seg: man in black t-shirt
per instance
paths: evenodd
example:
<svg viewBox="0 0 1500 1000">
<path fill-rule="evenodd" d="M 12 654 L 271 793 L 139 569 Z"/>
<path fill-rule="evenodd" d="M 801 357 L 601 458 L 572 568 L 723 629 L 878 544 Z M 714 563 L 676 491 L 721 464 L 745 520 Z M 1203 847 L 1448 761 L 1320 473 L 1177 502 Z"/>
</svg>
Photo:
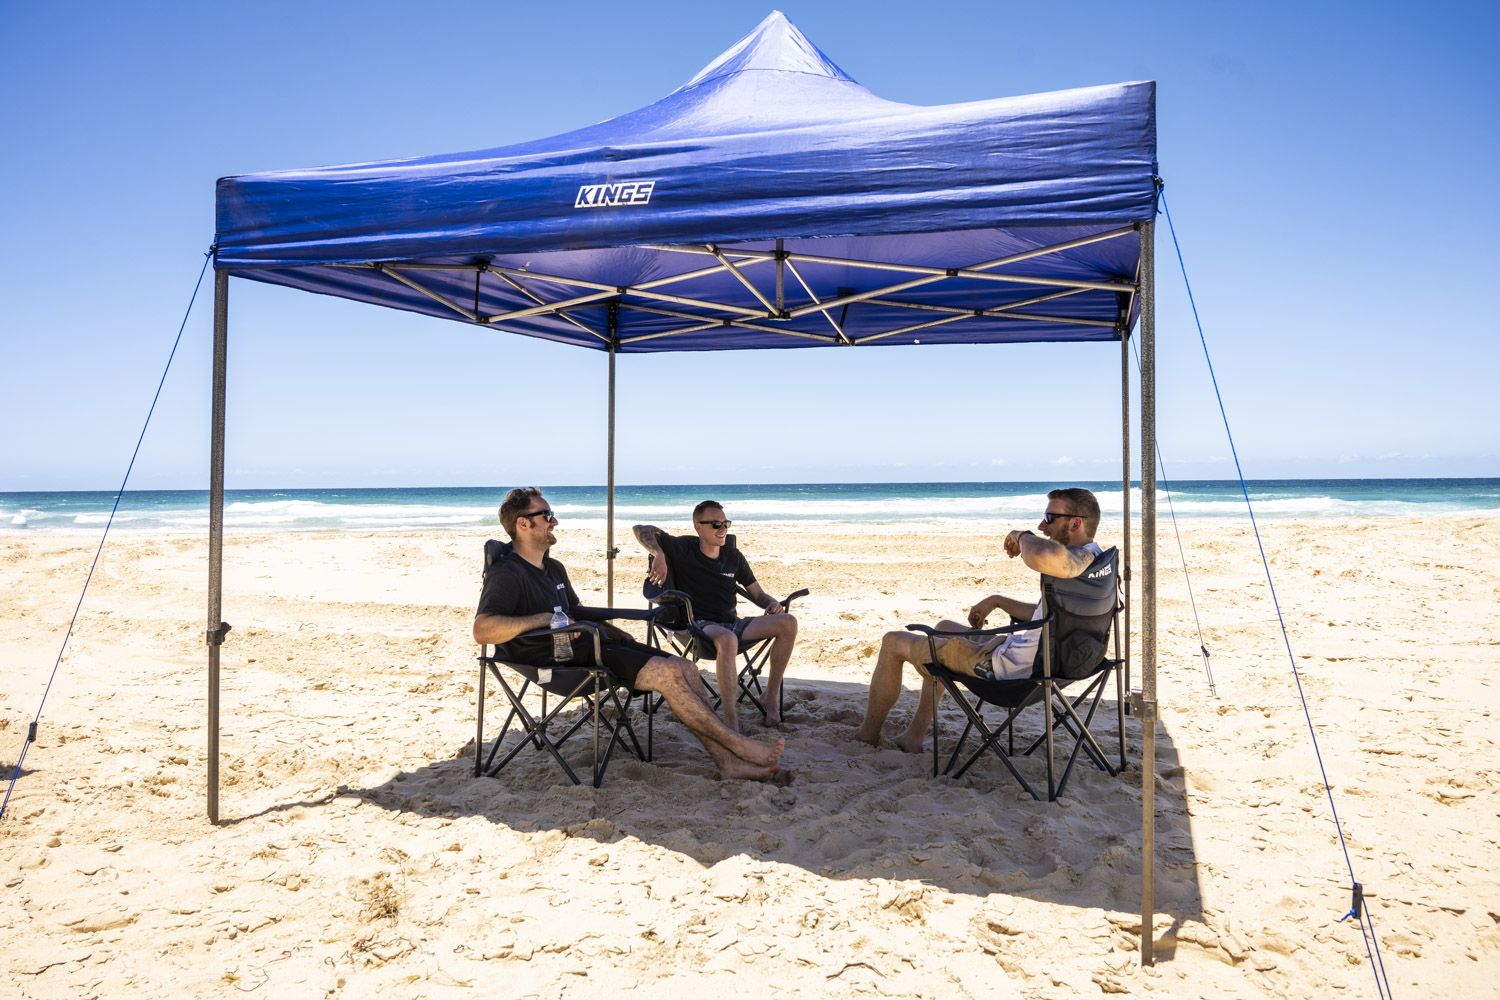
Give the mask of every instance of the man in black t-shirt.
<svg viewBox="0 0 1500 1000">
<path fill-rule="evenodd" d="M 739 732 L 735 698 L 730 696 L 737 688 L 737 655 L 741 643 L 772 638 L 766 687 L 762 699 L 767 726 L 779 726 L 780 687 L 797 635 L 798 621 L 761 587 L 740 550 L 726 543 L 730 522 L 716 501 L 702 501 L 693 510 L 694 535 L 672 536 L 654 525 L 636 525 L 633 530 L 638 542 L 653 555 L 647 577 L 660 586 L 671 569 L 673 587 L 690 597 L 696 624 L 715 645 L 716 673 L 725 722 L 730 729 Z M 765 613 L 758 617 L 736 618 L 737 583 Z"/>
<path fill-rule="evenodd" d="M 514 544 L 510 552 L 487 568 L 472 632 L 477 644 L 505 644 L 507 658 L 536 665 L 592 664 L 592 640 L 573 639 L 566 660 L 555 657 L 551 635 L 527 637 L 524 633 L 549 627 L 556 607 L 571 620 L 602 621 L 610 617 L 609 609 L 580 606 L 562 564 L 547 554 L 557 540 L 553 529 L 559 523 L 538 489 L 510 490 L 500 508 L 500 521 Z M 786 741 L 770 745 L 743 736 L 719 723 L 695 665 L 681 657 L 667 656 L 615 629 L 600 639 L 603 665 L 635 690 L 661 693 L 676 716 L 702 742 L 724 778 L 768 779 L 780 770 L 777 762 Z"/>
</svg>

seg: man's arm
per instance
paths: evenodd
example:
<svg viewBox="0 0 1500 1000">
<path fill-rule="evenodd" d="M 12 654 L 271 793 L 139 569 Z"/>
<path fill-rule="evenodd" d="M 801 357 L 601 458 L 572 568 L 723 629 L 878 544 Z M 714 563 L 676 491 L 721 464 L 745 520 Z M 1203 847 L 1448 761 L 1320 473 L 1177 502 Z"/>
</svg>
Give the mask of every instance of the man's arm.
<svg viewBox="0 0 1500 1000">
<path fill-rule="evenodd" d="M 750 596 L 751 600 L 764 610 L 768 614 L 780 614 L 784 609 L 780 602 L 776 600 L 763 590 L 758 581 L 753 581 L 744 588 Z"/>
<path fill-rule="evenodd" d="M 651 554 L 651 561 L 648 570 L 648 580 L 659 586 L 665 583 L 667 572 L 667 562 L 659 539 L 665 533 L 655 525 L 634 525 L 632 531 L 639 544 Z"/>
<path fill-rule="evenodd" d="M 999 595 L 992 595 L 977 603 L 969 612 L 969 621 L 972 628 L 982 628 L 986 618 L 998 608 L 1011 617 L 1021 621 L 1035 620 L 1036 605 Z"/>
<path fill-rule="evenodd" d="M 526 616 L 514 616 L 480 613 L 474 619 L 472 631 L 475 642 L 479 644 L 497 644 L 504 643 L 526 632 L 549 627 L 552 614 L 550 611 Z"/>
<path fill-rule="evenodd" d="M 1019 555 L 1028 567 L 1040 573 L 1063 579 L 1075 578 L 1083 573 L 1096 557 L 1084 546 L 1065 546 L 1029 531 L 1011 531 L 1004 542 L 1006 554 L 1014 558 Z"/>
</svg>

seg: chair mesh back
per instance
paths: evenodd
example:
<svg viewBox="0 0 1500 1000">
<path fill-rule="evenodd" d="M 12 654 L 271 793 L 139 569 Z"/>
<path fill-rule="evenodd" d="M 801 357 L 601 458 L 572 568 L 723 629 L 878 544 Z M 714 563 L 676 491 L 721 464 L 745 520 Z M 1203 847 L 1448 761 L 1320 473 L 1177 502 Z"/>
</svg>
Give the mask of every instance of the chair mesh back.
<svg viewBox="0 0 1500 1000">
<path fill-rule="evenodd" d="M 1054 617 L 1051 632 L 1053 647 L 1052 674 L 1064 678 L 1080 678 L 1090 675 L 1105 658 L 1110 631 L 1118 601 L 1118 549 L 1110 548 L 1097 557 L 1080 577 L 1064 579 L 1043 575 L 1042 582 L 1048 610 Z"/>
</svg>

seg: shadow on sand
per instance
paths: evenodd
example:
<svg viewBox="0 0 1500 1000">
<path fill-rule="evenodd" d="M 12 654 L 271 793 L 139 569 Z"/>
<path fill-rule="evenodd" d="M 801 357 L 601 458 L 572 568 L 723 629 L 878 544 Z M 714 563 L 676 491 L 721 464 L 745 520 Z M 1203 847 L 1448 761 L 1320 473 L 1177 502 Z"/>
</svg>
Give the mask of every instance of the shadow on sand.
<svg viewBox="0 0 1500 1000">
<path fill-rule="evenodd" d="M 1060 801 L 1033 801 L 994 757 L 985 756 L 961 778 L 931 777 L 932 753 L 908 755 L 886 744 L 879 751 L 852 739 L 864 706 L 864 685 L 826 681 L 800 684 L 788 691 L 784 759 L 793 777 L 788 785 L 718 781 L 704 750 L 667 710 L 656 716 L 654 761 L 647 763 L 617 749 L 600 790 L 588 785 L 590 729 L 586 724 L 565 747 L 565 756 L 585 783 L 574 786 L 546 753 L 524 750 L 495 778 L 473 776 L 473 741 L 453 756 L 401 774 L 377 786 L 342 788 L 328 796 L 353 796 L 385 809 L 434 817 L 476 816 L 523 833 L 553 830 L 607 842 L 630 837 L 687 855 L 706 867 L 737 855 L 799 867 L 829 879 L 916 880 L 960 895 L 1007 894 L 1055 904 L 1140 913 L 1141 747 L 1139 718 L 1126 716 L 1127 769 L 1116 778 L 1080 759 Z M 1170 733 L 1159 725 L 1156 746 L 1156 958 L 1171 959 L 1175 925 L 1202 918 L 1200 888 L 1181 765 Z M 1106 751 L 1116 750 L 1113 697 L 1106 695 L 1093 729 Z M 943 761 L 963 726 L 959 711 L 946 700 L 941 714 Z M 1017 762 L 1022 774 L 1045 796 L 1045 764 L 1039 754 Z M 887 726 L 887 738 L 907 719 L 915 695 L 906 693 Z M 1023 714 L 1019 734 L 1041 731 L 1041 712 L 1034 708 Z M 741 706 L 747 735 L 767 735 L 749 721 L 753 712 Z M 488 724 L 498 727 L 505 715 L 493 701 Z M 641 723 L 638 701 L 631 713 Z"/>
</svg>

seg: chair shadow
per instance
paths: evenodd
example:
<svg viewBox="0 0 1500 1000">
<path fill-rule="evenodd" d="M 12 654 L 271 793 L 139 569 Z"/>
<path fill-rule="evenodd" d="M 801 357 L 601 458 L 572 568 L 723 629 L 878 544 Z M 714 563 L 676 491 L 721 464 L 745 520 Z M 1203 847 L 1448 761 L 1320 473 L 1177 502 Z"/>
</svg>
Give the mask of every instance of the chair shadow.
<svg viewBox="0 0 1500 1000">
<path fill-rule="evenodd" d="M 617 748 L 599 790 L 588 783 L 592 731 L 587 723 L 563 749 L 583 784 L 574 786 L 547 753 L 526 748 L 496 777 L 475 777 L 473 740 L 454 755 L 365 788 L 344 787 L 312 806 L 350 795 L 381 808 L 433 817 L 473 816 L 526 833 L 549 830 L 610 843 L 628 836 L 681 853 L 707 867 L 737 855 L 791 865 L 831 879 L 917 880 L 955 894 L 1005 894 L 1058 904 L 1140 913 L 1141 729 L 1139 717 L 1126 715 L 1127 769 L 1115 778 L 1080 757 L 1060 801 L 1032 801 L 993 755 L 982 757 L 962 778 L 932 777 L 932 752 L 912 756 L 886 745 L 878 751 L 852 738 L 866 703 L 863 683 L 791 681 L 787 692 L 786 740 L 791 783 L 719 782 L 705 751 L 667 709 L 656 716 L 654 761 L 644 762 Z M 1202 918 L 1202 901 L 1182 766 L 1169 730 L 1158 724 L 1156 746 L 1156 959 L 1172 959 L 1177 925 Z M 1112 691 L 1100 705 L 1093 730 L 1107 753 L 1116 746 Z M 945 700 L 941 715 L 943 762 L 963 726 L 958 709 Z M 1045 766 L 1040 752 L 1016 762 L 1023 775 L 1045 796 Z M 908 718 L 916 695 L 908 690 L 887 723 L 887 737 Z M 499 730 L 504 708 L 493 699 L 487 721 L 487 739 Z M 1041 733 L 1041 711 L 1025 712 L 1019 733 Z M 740 716 L 747 735 L 763 735 L 744 705 Z M 643 745 L 646 731 L 637 700 L 631 710 Z M 513 726 L 506 749 L 519 738 Z"/>
</svg>

